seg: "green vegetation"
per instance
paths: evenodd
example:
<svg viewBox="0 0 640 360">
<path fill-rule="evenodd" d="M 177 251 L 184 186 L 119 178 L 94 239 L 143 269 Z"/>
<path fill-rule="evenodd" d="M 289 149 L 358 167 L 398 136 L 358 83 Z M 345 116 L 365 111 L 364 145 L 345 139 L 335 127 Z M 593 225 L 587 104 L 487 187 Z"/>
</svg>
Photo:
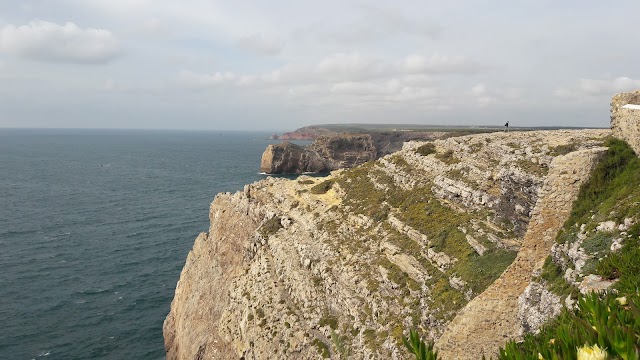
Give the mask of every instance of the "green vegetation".
<svg viewBox="0 0 640 360">
<path fill-rule="evenodd" d="M 298 180 L 298 183 L 302 185 L 308 185 L 313 184 L 316 182 L 310 179 L 305 179 L 307 180 Z"/>
<path fill-rule="evenodd" d="M 419 155 L 425 156 L 436 153 L 435 145 L 432 143 L 428 143 L 421 146 L 416 149 L 416 153 L 421 154 Z"/>
<path fill-rule="evenodd" d="M 561 297 L 565 297 L 571 294 L 573 298 L 577 297 L 578 289 L 574 286 L 566 282 L 563 277 L 564 272 L 562 268 L 553 262 L 552 257 L 548 256 L 545 260 L 540 277 L 540 279 L 545 281 L 548 289 L 553 293 Z"/>
<path fill-rule="evenodd" d="M 331 333 L 331 339 L 337 351 L 340 360 L 344 360 L 348 359 L 351 353 L 351 349 L 348 345 L 348 340 L 346 336 L 339 336 L 332 328 Z"/>
<path fill-rule="evenodd" d="M 329 326 L 332 330 L 336 330 L 338 326 L 338 319 L 334 316 L 331 315 L 327 313 L 325 313 L 323 317 L 320 319 L 318 324 L 320 327 Z"/>
<path fill-rule="evenodd" d="M 578 147 L 577 146 L 576 144 L 570 143 L 572 144 L 561 145 L 554 147 L 553 146 L 550 150 L 550 155 L 554 156 L 565 155 L 571 152 L 576 151 Z"/>
<path fill-rule="evenodd" d="M 330 358 L 330 354 L 329 347 L 324 342 L 319 339 L 315 338 L 317 339 L 314 339 L 313 344 L 317 349 L 319 354 L 324 358 Z"/>
<path fill-rule="evenodd" d="M 623 141 L 616 139 L 609 139 L 605 143 L 609 148 L 592 173 L 589 181 L 582 186 L 578 198 L 574 204 L 570 218 L 566 221 L 563 231 L 568 232 L 572 227 L 578 227 L 582 224 L 587 224 L 587 231 L 593 230 L 598 222 L 614 214 L 613 220 L 619 223 L 623 222 L 625 217 L 635 217 L 640 215 L 640 158 L 636 157 L 632 149 Z M 591 215 L 596 215 L 593 222 Z"/>
<path fill-rule="evenodd" d="M 281 222 L 281 218 L 276 216 L 266 221 L 258 230 L 259 234 L 266 239 L 267 238 L 274 234 L 280 229 L 282 228 Z"/>
<path fill-rule="evenodd" d="M 622 249 L 614 253 L 610 253 L 607 257 L 602 259 L 596 266 L 596 272 L 603 277 L 610 279 L 618 279 L 615 288 L 622 293 L 626 293 L 637 292 L 640 287 L 640 222 L 629 228 L 628 236 L 625 240 Z"/>
<path fill-rule="evenodd" d="M 638 306 L 640 302 L 640 296 L 635 292 L 626 296 L 615 297 L 611 294 L 599 295 L 593 292 L 583 297 L 579 300 L 578 308 L 575 312 L 565 309 L 559 317 L 543 328 L 538 335 L 527 335 L 522 342 L 509 341 L 501 351 L 498 358 L 502 360 L 519 359 L 578 359 L 582 357 L 578 354 L 589 350 L 608 354 L 609 357 L 624 359 L 638 359 L 640 354 L 640 310 Z M 591 359 L 601 359 L 596 357 L 587 357 Z"/>
<path fill-rule="evenodd" d="M 633 292 L 626 295 L 617 297 L 611 293 L 599 294 L 592 292 L 579 299 L 577 310 L 572 311 L 565 308 L 559 317 L 547 324 L 537 335 L 529 334 L 520 342 L 510 341 L 499 351 L 498 360 L 520 360 L 559 359 L 575 360 L 584 359 L 636 359 L 640 358 L 640 301 L 640 294 Z M 437 351 L 433 350 L 433 342 L 425 344 L 415 330 L 411 330 L 409 338 L 403 338 L 404 345 L 418 360 L 427 359 L 438 359 Z"/>
<path fill-rule="evenodd" d="M 481 292 L 489 286 L 494 280 L 498 278 L 507 267 L 512 263 L 518 252 L 501 249 L 490 249 L 481 256 L 474 254 L 468 257 L 465 264 L 458 264 L 455 268 L 456 272 L 464 279 L 468 282 L 469 287 L 477 294 Z"/>
<path fill-rule="evenodd" d="M 411 354 L 415 355 L 416 360 L 434 360 L 438 359 L 438 355 L 437 351 L 433 347 L 433 342 L 424 343 L 416 331 L 412 330 L 410 332 L 409 338 L 404 338 L 402 339 L 405 346 Z"/>
<path fill-rule="evenodd" d="M 454 157 L 454 151 L 452 150 L 448 150 L 443 153 L 437 154 L 436 157 L 439 160 L 449 165 L 455 164 L 460 162 L 459 158 Z"/>
<path fill-rule="evenodd" d="M 324 194 L 328 192 L 332 187 L 335 181 L 331 180 L 326 180 L 314 186 L 309 191 L 313 194 Z"/>
<path fill-rule="evenodd" d="M 586 252 L 588 254 L 595 255 L 599 253 L 603 253 L 609 249 L 613 238 L 613 234 L 609 233 L 597 232 L 586 238 L 583 242 L 581 246 Z"/>
<path fill-rule="evenodd" d="M 408 274 L 403 271 L 396 265 L 390 261 L 385 257 L 381 257 L 379 260 L 379 265 L 385 268 L 388 272 L 388 276 L 389 280 L 405 289 L 407 288 L 411 289 L 415 291 L 420 289 L 420 284 L 411 278 Z"/>
</svg>

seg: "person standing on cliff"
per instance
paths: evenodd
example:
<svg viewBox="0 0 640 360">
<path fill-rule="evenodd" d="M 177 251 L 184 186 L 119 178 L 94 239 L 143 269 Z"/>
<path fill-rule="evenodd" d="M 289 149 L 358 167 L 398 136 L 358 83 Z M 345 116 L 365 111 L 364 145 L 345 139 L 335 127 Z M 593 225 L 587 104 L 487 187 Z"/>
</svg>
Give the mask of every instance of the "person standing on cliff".
<svg viewBox="0 0 640 360">
<path fill-rule="evenodd" d="M 505 126 L 505 127 L 504 131 L 507 132 L 508 132 L 509 121 L 507 121 L 504 126 Z"/>
</svg>

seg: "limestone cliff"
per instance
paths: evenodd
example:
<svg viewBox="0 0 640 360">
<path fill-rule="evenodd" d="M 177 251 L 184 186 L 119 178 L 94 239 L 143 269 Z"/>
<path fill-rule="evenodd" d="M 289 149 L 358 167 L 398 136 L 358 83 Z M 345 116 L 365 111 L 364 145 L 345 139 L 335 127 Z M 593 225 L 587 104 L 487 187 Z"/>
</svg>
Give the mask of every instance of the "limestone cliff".
<svg viewBox="0 0 640 360">
<path fill-rule="evenodd" d="M 336 171 L 326 178 L 268 179 L 246 186 L 243 192 L 219 194 L 211 205 L 209 232 L 198 237 L 184 267 L 169 314 L 163 326 L 168 359 L 315 359 L 321 356 L 339 358 L 341 349 L 350 349 L 350 358 L 408 358 L 399 340 L 406 328 L 419 328 L 424 335 L 438 340 L 443 352 L 453 359 L 458 343 L 466 342 L 491 322 L 486 315 L 498 314 L 499 324 L 491 341 L 518 328 L 517 299 L 550 250 L 550 241 L 565 217 L 580 184 L 587 178 L 608 130 L 557 131 L 482 134 L 424 142 L 405 143 L 401 151 L 354 168 Z M 471 347 L 466 355 L 476 355 L 484 350 Z M 487 354 L 495 350 L 496 342 L 488 342 Z M 499 299 L 505 288 L 509 294 Z"/>
<path fill-rule="evenodd" d="M 377 158 L 377 151 L 371 136 L 367 134 L 338 134 L 329 136 L 321 136 L 309 146 L 305 147 L 287 142 L 269 145 L 262 156 L 260 171 L 269 174 L 288 174 L 321 173 L 342 168 L 348 168 L 360 165 L 366 162 Z"/>
<path fill-rule="evenodd" d="M 267 174 L 294 174 L 327 172 L 329 169 L 324 159 L 319 156 L 317 152 L 306 148 L 302 146 L 287 142 L 269 145 L 264 152 L 261 159 L 260 172 Z"/>
</svg>

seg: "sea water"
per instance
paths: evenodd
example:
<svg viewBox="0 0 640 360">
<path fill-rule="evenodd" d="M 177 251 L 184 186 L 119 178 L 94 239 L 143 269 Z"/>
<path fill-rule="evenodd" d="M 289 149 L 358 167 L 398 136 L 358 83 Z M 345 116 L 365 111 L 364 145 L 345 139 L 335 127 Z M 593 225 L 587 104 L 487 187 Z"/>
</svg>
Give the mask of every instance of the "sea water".
<svg viewBox="0 0 640 360">
<path fill-rule="evenodd" d="M 168 312 L 180 271 L 197 234 L 208 229 L 208 208 L 216 193 L 241 190 L 244 185 L 263 178 L 258 172 L 261 153 L 269 143 L 267 133 L 105 130 L 34 130 L 0 129 L 0 359 L 164 359 L 162 324 Z"/>
</svg>

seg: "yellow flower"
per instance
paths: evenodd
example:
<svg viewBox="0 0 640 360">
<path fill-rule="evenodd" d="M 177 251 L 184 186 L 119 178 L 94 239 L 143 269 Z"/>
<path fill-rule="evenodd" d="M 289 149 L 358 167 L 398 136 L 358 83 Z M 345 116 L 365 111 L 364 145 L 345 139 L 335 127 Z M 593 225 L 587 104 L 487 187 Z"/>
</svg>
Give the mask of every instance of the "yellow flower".
<svg viewBox="0 0 640 360">
<path fill-rule="evenodd" d="M 538 359 L 541 360 L 545 360 L 541 353 L 538 353 Z"/>
<path fill-rule="evenodd" d="M 627 305 L 627 298 L 625 297 L 619 297 L 615 299 L 621 304 L 619 305 Z"/>
<path fill-rule="evenodd" d="M 606 360 L 608 355 L 605 349 L 600 348 L 597 344 L 591 347 L 586 345 L 577 349 L 577 360 Z"/>
<path fill-rule="evenodd" d="M 549 344 L 551 344 L 551 345 L 555 344 L 555 338 L 553 338 L 549 340 Z"/>
</svg>

